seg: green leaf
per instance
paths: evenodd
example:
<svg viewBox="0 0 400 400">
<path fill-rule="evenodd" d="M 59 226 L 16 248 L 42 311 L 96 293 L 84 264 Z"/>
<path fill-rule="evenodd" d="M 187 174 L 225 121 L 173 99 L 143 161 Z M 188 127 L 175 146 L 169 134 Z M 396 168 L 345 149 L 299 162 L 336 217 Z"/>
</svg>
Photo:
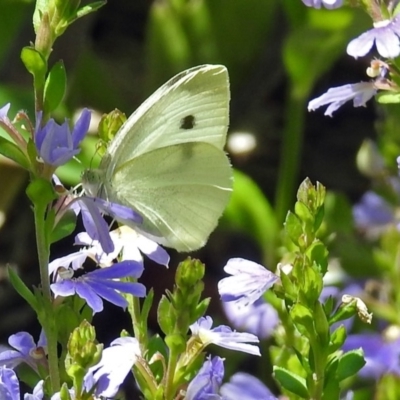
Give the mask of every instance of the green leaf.
<svg viewBox="0 0 400 400">
<path fill-rule="evenodd" d="M 17 145 L 10 141 L 0 136 L 0 154 L 12 160 L 18 164 L 23 168 L 29 170 L 29 161 L 28 161 L 26 156 L 23 152 Z"/>
<path fill-rule="evenodd" d="M 318 300 L 322 291 L 323 286 L 323 282 L 322 277 L 318 268 L 315 263 L 311 266 L 306 265 L 299 267 L 301 268 L 302 286 L 300 289 L 305 298 L 308 304 L 314 304 L 314 302 Z"/>
<path fill-rule="evenodd" d="M 379 92 L 375 97 L 379 104 L 393 104 L 400 103 L 400 95 L 399 93 L 385 92 Z"/>
<path fill-rule="evenodd" d="M 69 302 L 65 302 L 59 306 L 56 310 L 56 325 L 58 332 L 58 340 L 62 345 L 65 350 L 71 333 L 80 323 L 81 319 L 77 313 L 70 307 Z"/>
<path fill-rule="evenodd" d="M 47 64 L 45 60 L 42 56 L 38 51 L 31 47 L 23 47 L 21 54 L 21 58 L 25 66 L 29 73 L 33 75 L 35 79 L 42 79 L 45 75 L 47 68 Z"/>
<path fill-rule="evenodd" d="M 171 307 L 171 306 L 170 302 L 167 297 L 163 295 L 160 300 L 160 301 L 158 305 L 157 316 L 157 320 L 160 327 L 164 334 L 168 335 L 168 334 L 172 333 L 175 323 L 176 322 L 172 320 L 171 311 L 170 313 Z"/>
<path fill-rule="evenodd" d="M 296 303 L 290 311 L 290 315 L 296 326 L 303 335 L 309 337 L 310 332 L 314 332 L 314 317 L 310 309 L 299 303 Z"/>
<path fill-rule="evenodd" d="M 328 265 L 328 251 L 324 244 L 323 243 L 319 241 L 314 241 L 307 249 L 306 254 L 310 260 L 312 260 L 319 268 L 322 275 L 325 275 Z"/>
<path fill-rule="evenodd" d="M 293 393 L 302 398 L 308 399 L 310 397 L 308 391 L 305 379 L 298 375 L 285 369 L 280 367 L 274 366 L 273 371 L 274 377 L 283 388 Z"/>
<path fill-rule="evenodd" d="M 337 350 L 341 348 L 345 341 L 347 337 L 346 327 L 345 329 L 344 325 L 340 325 L 336 330 L 332 332 L 330 339 L 329 349 L 329 353 L 332 353 Z"/>
<path fill-rule="evenodd" d="M 30 182 L 26 190 L 27 195 L 34 205 L 40 205 L 45 207 L 51 202 L 58 198 L 54 191 L 52 184 L 46 180 L 41 178 L 37 178 Z"/>
<path fill-rule="evenodd" d="M 205 298 L 197 305 L 195 310 L 191 316 L 193 318 L 193 322 L 192 320 L 191 324 L 198 320 L 198 319 L 204 315 L 208 307 L 211 300 L 211 298 Z"/>
<path fill-rule="evenodd" d="M 314 221 L 314 217 L 311 212 L 309 208 L 302 202 L 301 201 L 297 201 L 295 204 L 295 213 L 301 221 L 306 222 L 310 222 Z"/>
<path fill-rule="evenodd" d="M 282 272 L 280 275 L 281 280 L 283 289 L 284 289 L 283 296 L 280 296 L 280 292 L 276 292 L 278 293 L 276 294 L 282 298 L 286 299 L 286 303 L 289 299 L 289 303 L 293 302 L 297 299 L 298 291 L 297 287 L 294 285 L 290 278 L 286 273 Z"/>
<path fill-rule="evenodd" d="M 322 395 L 322 400 L 336 400 L 341 398 L 340 395 L 340 389 L 339 382 L 334 379 L 327 379 L 326 381 L 325 379 L 326 385 L 324 388 L 323 397 Z"/>
<path fill-rule="evenodd" d="M 105 5 L 108 2 L 105 0 L 101 1 L 97 1 L 84 6 L 77 10 L 76 16 L 74 20 L 85 16 L 91 13 L 96 11 Z"/>
<path fill-rule="evenodd" d="M 147 294 L 144 301 L 142 305 L 141 315 L 140 320 L 141 318 L 141 324 L 142 324 L 147 327 L 148 325 L 147 323 L 150 310 L 153 303 L 154 295 L 154 291 L 152 287 Z"/>
<path fill-rule="evenodd" d="M 303 231 L 302 225 L 300 220 L 295 214 L 290 211 L 289 211 L 286 217 L 286 219 L 284 225 L 286 234 L 287 234 L 292 242 L 298 246 L 299 244 L 299 237 L 302 235 Z"/>
<path fill-rule="evenodd" d="M 38 303 L 34 295 L 25 284 L 19 277 L 18 275 L 12 268 L 8 267 L 8 273 L 10 281 L 14 288 L 17 292 L 32 308 L 37 314 L 38 311 Z"/>
<path fill-rule="evenodd" d="M 76 226 L 76 220 L 77 222 L 76 214 L 72 210 L 68 210 L 63 216 L 59 222 L 54 226 L 49 226 L 48 228 L 51 233 L 49 239 L 49 245 L 56 242 L 72 234 Z"/>
<path fill-rule="evenodd" d="M 66 83 L 67 79 L 64 65 L 62 61 L 58 61 L 52 68 L 48 75 L 45 83 L 44 92 L 44 105 L 46 113 L 50 113 L 54 111 L 59 105 L 64 97 L 66 89 Z"/>
<path fill-rule="evenodd" d="M 330 338 L 330 333 L 328 320 L 321 303 L 318 301 L 316 301 L 314 309 L 314 321 L 315 329 L 318 335 L 319 341 L 324 348 L 328 345 Z"/>
<path fill-rule="evenodd" d="M 160 336 L 156 334 L 156 335 L 152 336 L 148 342 L 146 349 L 147 351 L 146 356 L 146 360 L 149 361 L 153 356 L 157 354 L 159 359 L 160 354 L 166 361 L 168 359 L 168 355 L 167 348 L 163 340 Z M 160 359 L 155 362 L 152 362 L 149 366 L 153 374 L 158 382 L 163 378 L 164 370 L 164 366 Z"/>
<path fill-rule="evenodd" d="M 336 375 L 338 380 L 341 381 L 356 374 L 366 363 L 362 349 L 356 349 L 358 350 L 353 350 L 346 353 L 340 357 Z"/>
</svg>

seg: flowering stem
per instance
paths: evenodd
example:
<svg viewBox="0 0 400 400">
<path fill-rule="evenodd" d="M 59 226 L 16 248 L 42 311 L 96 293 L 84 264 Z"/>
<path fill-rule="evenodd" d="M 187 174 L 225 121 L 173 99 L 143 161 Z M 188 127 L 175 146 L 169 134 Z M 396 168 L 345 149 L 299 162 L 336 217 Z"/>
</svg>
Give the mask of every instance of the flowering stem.
<svg viewBox="0 0 400 400">
<path fill-rule="evenodd" d="M 318 342 L 318 338 L 310 331 L 310 345 L 313 350 L 314 358 L 315 372 L 312 377 L 312 384 L 310 385 L 312 388 L 310 391 L 312 395 L 311 398 L 317 400 L 322 399 L 324 387 L 324 372 L 326 364 L 327 358 L 326 351 L 322 348 Z"/>
<path fill-rule="evenodd" d="M 168 362 L 165 384 L 164 398 L 167 400 L 172 399 L 175 393 L 174 382 L 176 367 L 178 359 L 178 354 L 176 350 L 174 347 L 170 347 L 170 352 Z"/>
<path fill-rule="evenodd" d="M 283 131 L 283 140 L 281 150 L 281 154 L 275 201 L 276 215 L 278 224 L 283 223 L 287 212 L 293 202 L 294 198 L 295 189 L 297 182 L 301 157 L 301 152 L 303 135 L 305 102 L 303 97 L 298 96 L 292 91 L 289 96 L 288 103 L 286 110 L 286 124 Z"/>
<path fill-rule="evenodd" d="M 55 318 L 52 315 L 53 310 L 51 301 L 50 282 L 48 271 L 49 255 L 49 247 L 46 236 L 45 223 L 45 207 L 41 204 L 34 204 L 34 213 L 36 237 L 39 264 L 44 307 L 38 318 L 43 328 L 47 338 L 48 356 L 49 370 L 52 392 L 55 393 L 60 390 L 60 379 L 58 365 L 57 342 L 57 331 L 54 325 Z"/>
</svg>

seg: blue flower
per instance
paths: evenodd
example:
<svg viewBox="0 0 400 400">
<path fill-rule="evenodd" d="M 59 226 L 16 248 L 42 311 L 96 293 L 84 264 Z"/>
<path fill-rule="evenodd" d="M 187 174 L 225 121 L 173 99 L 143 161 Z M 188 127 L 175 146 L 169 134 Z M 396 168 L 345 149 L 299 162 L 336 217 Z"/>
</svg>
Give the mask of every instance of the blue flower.
<svg viewBox="0 0 400 400">
<path fill-rule="evenodd" d="M 0 400 L 20 400 L 20 391 L 18 378 L 13 370 L 5 367 L 0 365 Z"/>
<path fill-rule="evenodd" d="M 325 105 L 330 104 L 324 114 L 332 117 L 332 113 L 335 111 L 348 101 L 353 100 L 353 106 L 356 107 L 365 106 L 366 102 L 372 98 L 377 92 L 376 86 L 374 81 L 370 82 L 362 82 L 354 84 L 348 84 L 330 89 L 325 93 L 319 97 L 310 101 L 308 105 L 308 110 L 313 111 L 318 108 Z"/>
<path fill-rule="evenodd" d="M 386 341 L 380 334 L 374 333 L 366 333 L 364 334 L 354 334 L 348 336 L 342 348 L 345 351 L 349 351 L 355 349 L 362 348 L 366 364 L 359 372 L 360 376 L 367 379 L 372 378 L 378 380 L 383 374 L 393 374 L 400 377 L 400 338 L 390 341 Z"/>
<path fill-rule="evenodd" d="M 0 364 L 8 368 L 14 368 L 24 361 L 29 366 L 38 373 L 38 369 L 39 363 L 42 367 L 46 367 L 47 363 L 46 355 L 47 351 L 47 345 L 46 338 L 42 330 L 37 346 L 35 343 L 32 336 L 26 332 L 21 332 L 11 335 L 8 340 L 9 345 L 14 349 L 3 350 L 0 354 Z"/>
<path fill-rule="evenodd" d="M 89 110 L 85 109 L 82 112 L 71 133 L 67 120 L 61 125 L 57 124 L 54 119 L 50 119 L 45 126 L 41 127 L 42 117 L 42 112 L 37 113 L 35 136 L 35 143 L 39 156 L 45 163 L 56 167 L 64 164 L 80 152 L 79 146 L 88 130 L 91 118 L 91 114 Z"/>
<path fill-rule="evenodd" d="M 113 261 L 121 254 L 121 261 L 130 260 L 134 260 L 143 263 L 143 258 L 142 253 L 146 255 L 151 260 L 161 265 L 168 267 L 170 258 L 167 252 L 159 245 L 155 242 L 140 234 L 130 227 L 124 225 L 110 232 L 110 236 L 114 246 L 114 251 L 110 253 L 105 253 L 100 243 L 92 238 L 89 234 L 85 232 L 79 233 L 76 237 L 75 244 L 89 246 L 96 255 L 96 258 L 100 265 L 111 265 Z"/>
<path fill-rule="evenodd" d="M 353 207 L 353 215 L 355 223 L 360 229 L 372 232 L 372 230 L 378 231 L 377 229 L 384 227 L 395 221 L 395 213 L 393 208 L 385 199 L 374 192 L 368 190 L 362 197 L 359 203 Z"/>
<path fill-rule="evenodd" d="M 260 380 L 253 376 L 249 374 L 241 372 L 238 372 L 231 377 L 229 382 L 222 385 L 220 392 L 224 400 L 238 400 L 236 399 L 245 400 L 278 400 L 278 398 L 272 394 L 272 393 Z"/>
<path fill-rule="evenodd" d="M 10 108 L 10 103 L 9 103 L 4 106 L 0 108 L 0 120 L 4 120 L 9 118 L 8 117 L 7 115 Z"/>
<path fill-rule="evenodd" d="M 222 303 L 225 314 L 232 325 L 236 328 L 253 334 L 262 339 L 270 338 L 279 322 L 278 314 L 274 307 L 262 299 L 259 299 L 254 303 L 245 307 L 238 307 L 234 302 Z"/>
<path fill-rule="evenodd" d="M 224 376 L 224 368 L 223 359 L 217 356 L 212 359 L 209 357 L 204 363 L 200 370 L 190 383 L 187 389 L 185 400 L 222 400 L 222 398 L 219 394 L 219 390 Z"/>
<path fill-rule="evenodd" d="M 260 298 L 264 292 L 268 289 L 278 280 L 278 276 L 274 274 L 261 265 L 251 261 L 240 258 L 231 258 L 224 268 L 225 272 L 233 276 L 219 280 L 218 287 L 219 293 L 223 302 L 233 302 L 236 304 L 241 306 L 251 304 Z"/>
<path fill-rule="evenodd" d="M 114 244 L 110 236 L 108 225 L 102 216 L 101 212 L 105 213 L 117 220 L 131 221 L 136 224 L 141 224 L 143 220 L 140 215 L 130 208 L 119 204 L 109 202 L 103 199 L 84 196 L 75 199 L 75 200 L 70 206 L 76 213 L 81 212 L 83 224 L 88 235 L 94 240 L 99 241 L 103 250 L 106 254 L 114 252 Z"/>
<path fill-rule="evenodd" d="M 122 337 L 113 341 L 110 347 L 103 350 L 101 361 L 90 369 L 85 381 L 88 390 L 95 386 L 95 395 L 110 398 L 114 397 L 121 385 L 141 354 L 139 343 L 136 338 L 128 337 Z"/>
<path fill-rule="evenodd" d="M 194 337 L 197 337 L 200 342 L 205 347 L 212 343 L 221 347 L 260 356 L 260 351 L 257 346 L 249 344 L 245 342 L 255 343 L 259 343 L 259 339 L 254 335 L 249 333 L 232 331 L 230 327 L 223 325 L 211 329 L 213 322 L 212 318 L 210 316 L 202 317 L 196 322 L 189 327 Z"/>
<path fill-rule="evenodd" d="M 374 28 L 369 30 L 350 42 L 347 47 L 347 53 L 355 58 L 365 56 L 371 49 L 375 43 L 378 53 L 385 58 L 396 58 L 400 53 L 400 41 L 399 37 L 400 33 L 400 17 L 396 16 L 394 19 L 381 21 L 374 23 Z"/>
<path fill-rule="evenodd" d="M 333 9 L 341 7 L 343 4 L 343 0 L 302 0 L 302 1 L 306 6 L 315 8 L 320 9 L 322 4 L 325 8 L 329 9 Z"/>
<path fill-rule="evenodd" d="M 103 310 L 103 298 L 120 307 L 124 308 L 128 305 L 127 301 L 119 292 L 128 293 L 137 297 L 144 297 L 147 292 L 143 284 L 131 282 L 122 282 L 116 279 L 127 277 L 132 277 L 136 278 L 140 277 L 143 271 L 143 267 L 140 263 L 133 261 L 125 261 L 115 264 L 111 267 L 98 269 L 76 278 L 73 277 L 72 270 L 67 270 L 67 272 L 61 273 L 57 270 L 58 282 L 51 284 L 51 289 L 56 296 L 70 296 L 76 294 L 87 302 L 90 308 L 95 312 L 99 312 Z M 51 266 L 53 270 L 60 267 L 68 267 L 61 258 L 52 262 Z"/>
<path fill-rule="evenodd" d="M 24 400 L 42 400 L 44 396 L 43 386 L 44 382 L 43 380 L 42 380 L 38 382 L 34 388 L 32 394 L 25 394 L 24 396 Z M 52 397 L 52 400 L 55 398 L 53 397 Z"/>
</svg>

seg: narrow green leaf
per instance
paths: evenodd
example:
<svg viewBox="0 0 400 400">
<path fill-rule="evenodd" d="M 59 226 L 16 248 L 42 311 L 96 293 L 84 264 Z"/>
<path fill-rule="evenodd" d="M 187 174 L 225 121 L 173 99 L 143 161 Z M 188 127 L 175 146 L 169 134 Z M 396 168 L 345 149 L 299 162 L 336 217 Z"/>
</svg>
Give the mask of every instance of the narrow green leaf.
<svg viewBox="0 0 400 400">
<path fill-rule="evenodd" d="M 18 275 L 12 268 L 8 267 L 8 273 L 10 281 L 14 288 L 21 297 L 25 299 L 25 300 L 32 308 L 36 313 L 38 309 L 38 304 L 36 299 L 34 295 L 20 278 Z"/>
<path fill-rule="evenodd" d="M 340 357 L 336 375 L 338 380 L 341 381 L 356 374 L 366 363 L 362 349 L 356 349 L 358 350 L 353 350 L 346 353 Z"/>
<path fill-rule="evenodd" d="M 328 320 L 323 308 L 322 304 L 318 301 L 316 301 L 314 309 L 314 322 L 315 328 L 319 338 L 320 343 L 324 347 L 329 344 L 330 337 L 330 333 Z"/>
<path fill-rule="evenodd" d="M 274 377 L 283 388 L 293 393 L 302 398 L 308 399 L 310 397 L 308 391 L 305 379 L 298 375 L 285 369 L 280 367 L 274 366 Z"/>
<path fill-rule="evenodd" d="M 48 75 L 45 83 L 44 94 L 44 99 L 45 109 L 47 113 L 53 112 L 59 105 L 63 99 L 66 89 L 66 83 L 67 79 L 64 65 L 62 61 L 58 61 L 52 68 Z"/>
<path fill-rule="evenodd" d="M 310 245 L 308 248 L 306 252 L 306 254 L 310 260 L 312 260 L 320 269 L 320 271 L 324 276 L 327 270 L 328 262 L 328 251 L 324 244 L 320 241 L 316 241 Z"/>
<path fill-rule="evenodd" d="M 293 213 L 289 211 L 286 217 L 285 223 L 284 224 L 285 232 L 293 243 L 297 245 L 299 245 L 299 237 L 302 235 L 303 231 L 301 222 L 297 216 Z"/>
<path fill-rule="evenodd" d="M 24 153 L 22 151 L 17 145 L 3 137 L 0 137 L 0 154 L 12 160 L 18 164 L 23 168 L 29 170 L 29 162 L 26 157 Z"/>
<path fill-rule="evenodd" d="M 330 338 L 329 351 L 330 354 L 337 350 L 341 348 L 345 341 L 347 337 L 346 327 L 345 329 L 344 325 L 340 325 L 338 328 L 333 331 Z"/>
<path fill-rule="evenodd" d="M 144 301 L 142 306 L 141 317 L 141 322 L 144 326 L 148 327 L 147 320 L 148 322 L 148 317 L 151 307 L 153 303 L 154 295 L 154 291 L 152 287 L 147 294 Z"/>
<path fill-rule="evenodd" d="M 171 334 L 173 330 L 174 322 L 171 317 L 170 312 L 171 306 L 170 302 L 167 297 L 163 295 L 160 300 L 159 304 L 158 305 L 157 316 L 157 320 L 159 325 L 161 329 L 166 335 Z"/>
<path fill-rule="evenodd" d="M 77 10 L 76 17 L 75 19 L 77 19 L 87 15 L 91 13 L 96 11 L 105 5 L 108 2 L 105 0 L 101 1 L 97 1 L 80 8 L 81 9 Z"/>
</svg>

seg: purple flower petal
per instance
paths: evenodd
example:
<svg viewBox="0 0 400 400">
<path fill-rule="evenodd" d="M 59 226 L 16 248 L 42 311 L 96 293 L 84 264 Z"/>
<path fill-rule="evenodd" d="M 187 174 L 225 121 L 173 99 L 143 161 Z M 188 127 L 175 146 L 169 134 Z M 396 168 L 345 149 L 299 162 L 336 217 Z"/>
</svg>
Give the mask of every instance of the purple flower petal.
<svg viewBox="0 0 400 400">
<path fill-rule="evenodd" d="M 85 229 L 88 233 L 91 238 L 100 242 L 103 249 L 105 253 L 111 253 L 114 249 L 114 245 L 111 239 L 108 226 L 106 222 L 103 218 L 98 209 L 91 198 L 83 197 L 77 200 L 81 210 L 82 219 Z"/>
<path fill-rule="evenodd" d="M 279 322 L 279 317 L 277 311 L 270 304 L 266 303 L 263 299 L 259 299 L 254 303 L 245 307 L 239 307 L 234 302 L 222 303 L 223 308 L 226 315 L 231 324 L 236 328 L 253 334 L 262 339 L 270 338 Z"/>
<path fill-rule="evenodd" d="M 239 258 L 234 258 L 229 260 L 224 268 L 225 272 L 233 276 L 221 280 L 218 284 L 218 288 L 222 301 L 227 302 L 234 302 L 239 305 L 245 305 L 252 304 L 262 296 L 264 292 L 272 286 L 278 279 L 276 275 L 269 271 L 264 267 L 251 261 Z"/>
<path fill-rule="evenodd" d="M 42 116 L 42 111 L 38 112 L 36 118 L 35 140 L 35 144 L 40 157 L 45 163 L 56 167 L 64 164 L 81 151 L 80 150 L 79 146 L 87 132 L 90 121 L 90 112 L 85 109 L 81 115 L 71 134 L 67 120 L 61 126 L 51 119 L 41 128 Z"/>
<path fill-rule="evenodd" d="M 353 216 L 357 226 L 362 229 L 370 229 L 386 225 L 395 221 L 394 209 L 380 196 L 373 192 L 369 191 L 363 195 L 359 203 L 353 207 Z"/>
<path fill-rule="evenodd" d="M 107 268 L 100 269 L 87 273 L 77 278 L 74 277 L 65 279 L 51 285 L 51 289 L 56 296 L 68 296 L 76 294 L 83 299 L 85 299 L 94 312 L 102 311 L 103 307 L 103 303 L 101 297 L 118 306 L 125 308 L 127 305 L 127 301 L 119 292 L 129 293 L 138 297 L 144 297 L 146 293 L 146 289 L 142 284 L 134 282 L 125 282 L 115 281 L 114 278 L 135 277 L 140 275 L 143 269 L 141 263 L 130 261 L 126 261 Z"/>
<path fill-rule="evenodd" d="M 212 324 L 213 322 L 210 316 L 202 317 L 196 322 L 189 327 L 193 335 L 198 337 L 198 338 L 204 346 L 211 344 L 215 344 L 222 347 L 230 349 L 244 352 L 255 355 L 261 355 L 258 346 L 248 344 L 244 342 L 259 343 L 259 339 L 255 335 L 248 333 L 244 333 L 233 331 L 229 327 L 224 325 L 211 329 Z"/>
<path fill-rule="evenodd" d="M 20 392 L 18 379 L 14 371 L 11 369 L 0 366 L 0 399 L 5 400 L 20 400 Z"/>
<path fill-rule="evenodd" d="M 7 115 L 9 111 L 11 104 L 9 103 L 0 108 L 0 120 L 5 120 L 3 119 L 8 118 Z"/>
<path fill-rule="evenodd" d="M 74 129 L 73 127 L 72 137 L 73 147 L 77 148 L 80 144 L 81 142 L 84 138 L 89 129 L 91 118 L 91 111 L 86 108 L 85 107 L 82 111 L 80 116 L 75 124 Z"/>
<path fill-rule="evenodd" d="M 347 47 L 347 53 L 355 58 L 362 57 L 366 55 L 375 43 L 378 53 L 385 58 L 396 58 L 400 53 L 399 26 L 399 18 L 394 19 L 381 21 L 374 23 L 374 27 L 351 41 Z"/>
<path fill-rule="evenodd" d="M 323 4 L 325 8 L 329 9 L 333 9 L 341 7 L 343 3 L 343 0 L 302 0 L 303 2 L 306 6 L 315 8 L 320 9 L 322 4 Z"/>
<path fill-rule="evenodd" d="M 95 391 L 96 395 L 108 398 L 113 398 L 121 385 L 137 360 L 141 356 L 140 347 L 137 339 L 129 337 L 115 339 L 111 344 L 111 346 L 103 350 L 101 361 L 90 369 L 89 374 L 93 374 L 93 379 L 96 383 L 96 387 Z"/>
<path fill-rule="evenodd" d="M 224 368 L 223 359 L 217 356 L 212 359 L 209 356 L 197 374 L 190 383 L 186 392 L 185 400 L 204 400 L 208 399 L 213 400 L 223 399 L 219 394 L 219 390 L 224 376 Z"/>
<path fill-rule="evenodd" d="M 372 98 L 377 92 L 374 82 L 359 82 L 361 83 L 343 85 L 339 87 L 331 88 L 325 93 L 319 97 L 310 101 L 308 105 L 308 110 L 313 111 L 318 108 L 325 105 L 330 104 L 326 110 L 324 115 L 332 116 L 332 113 L 335 111 L 348 101 L 353 100 L 354 107 L 365 106 L 366 102 Z"/>
<path fill-rule="evenodd" d="M 253 376 L 249 374 L 241 372 L 238 372 L 231 377 L 230 381 L 221 386 L 221 392 L 224 400 L 238 400 L 236 399 L 245 400 L 278 400 L 278 398 L 272 394 L 272 393 L 260 380 Z"/>
</svg>

